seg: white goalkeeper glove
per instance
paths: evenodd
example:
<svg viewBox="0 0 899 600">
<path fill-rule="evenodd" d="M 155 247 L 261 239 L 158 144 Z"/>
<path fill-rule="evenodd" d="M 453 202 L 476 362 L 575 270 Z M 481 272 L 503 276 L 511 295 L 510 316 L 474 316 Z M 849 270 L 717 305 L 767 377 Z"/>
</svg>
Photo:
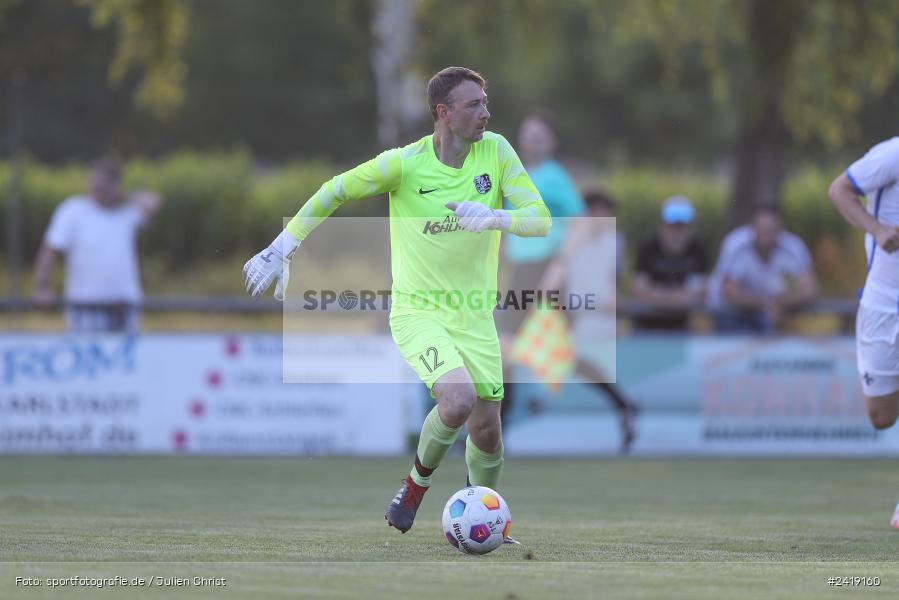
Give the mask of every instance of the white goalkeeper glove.
<svg viewBox="0 0 899 600">
<path fill-rule="evenodd" d="M 289 263 L 301 241 L 295 239 L 285 228 L 269 247 L 255 255 L 244 265 L 243 272 L 247 291 L 254 299 L 258 299 L 270 286 L 273 280 L 277 279 L 274 295 L 275 299 L 283 302 L 289 279 Z"/>
<path fill-rule="evenodd" d="M 460 227 L 464 230 L 477 233 L 490 229 L 507 231 L 511 222 L 511 218 L 507 211 L 499 209 L 492 209 L 480 203 L 471 201 L 467 201 L 460 203 L 451 202 L 444 205 L 458 217 Z"/>
</svg>

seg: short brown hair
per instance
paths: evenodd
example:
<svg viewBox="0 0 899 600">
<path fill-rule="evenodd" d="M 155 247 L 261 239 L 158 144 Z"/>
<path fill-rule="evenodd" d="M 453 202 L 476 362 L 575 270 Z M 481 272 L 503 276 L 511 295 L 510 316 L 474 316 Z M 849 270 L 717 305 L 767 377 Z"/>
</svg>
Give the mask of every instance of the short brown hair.
<svg viewBox="0 0 899 600">
<path fill-rule="evenodd" d="M 437 121 L 437 104 L 447 104 L 449 94 L 456 86 L 466 80 L 472 81 L 478 84 L 482 89 L 486 89 L 486 80 L 480 73 L 465 67 L 447 67 L 436 73 L 428 82 L 427 91 L 428 105 L 433 118 Z"/>
<path fill-rule="evenodd" d="M 555 114 L 548 109 L 541 107 L 537 107 L 528 112 L 523 120 L 534 119 L 544 124 L 556 138 L 558 129 L 558 120 Z"/>
<path fill-rule="evenodd" d="M 597 208 L 603 208 L 614 214 L 617 209 L 617 202 L 609 193 L 601 189 L 589 189 L 584 195 L 584 201 L 588 209 Z"/>
<path fill-rule="evenodd" d="M 99 172 L 115 180 L 121 180 L 122 172 L 121 163 L 112 157 L 105 156 L 96 160 L 91 163 L 91 170 Z"/>
</svg>

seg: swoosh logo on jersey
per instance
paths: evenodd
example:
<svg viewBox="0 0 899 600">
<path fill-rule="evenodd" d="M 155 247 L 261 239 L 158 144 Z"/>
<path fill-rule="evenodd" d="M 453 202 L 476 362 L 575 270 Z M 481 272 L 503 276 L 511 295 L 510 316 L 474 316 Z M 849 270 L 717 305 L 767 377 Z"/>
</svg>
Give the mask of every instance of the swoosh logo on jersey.
<svg viewBox="0 0 899 600">
<path fill-rule="evenodd" d="M 438 190 L 440 188 L 428 189 L 430 190 L 425 190 L 420 187 L 418 192 L 420 193 L 418 194 L 424 195 Z"/>
<path fill-rule="evenodd" d="M 503 388 L 503 386 L 501 385 L 493 389 L 493 395 L 497 395 Z"/>
</svg>

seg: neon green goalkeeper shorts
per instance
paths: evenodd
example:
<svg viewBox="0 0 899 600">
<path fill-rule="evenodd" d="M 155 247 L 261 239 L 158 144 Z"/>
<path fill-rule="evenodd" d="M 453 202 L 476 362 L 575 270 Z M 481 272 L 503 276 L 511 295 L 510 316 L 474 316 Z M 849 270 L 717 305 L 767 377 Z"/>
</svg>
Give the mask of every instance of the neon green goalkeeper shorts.
<svg viewBox="0 0 899 600">
<path fill-rule="evenodd" d="M 400 314 L 390 314 L 390 326 L 393 338 L 401 354 L 429 388 L 447 372 L 463 366 L 471 376 L 478 398 L 500 401 L 504 394 L 501 351 L 495 324 L 492 315 L 472 322 L 465 328 L 452 327 L 443 322 L 436 311 L 418 312 L 405 310 Z"/>
</svg>

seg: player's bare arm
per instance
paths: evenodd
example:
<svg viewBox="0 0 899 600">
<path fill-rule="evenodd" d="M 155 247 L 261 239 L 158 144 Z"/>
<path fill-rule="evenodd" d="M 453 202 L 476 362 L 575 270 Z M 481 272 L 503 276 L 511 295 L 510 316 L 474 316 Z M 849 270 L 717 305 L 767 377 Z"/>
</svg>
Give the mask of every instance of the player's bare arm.
<svg viewBox="0 0 899 600">
<path fill-rule="evenodd" d="M 777 298 L 781 307 L 785 309 L 797 308 L 808 304 L 816 298 L 818 291 L 817 281 L 813 273 L 809 272 L 797 277 L 791 284 L 791 289 Z"/>
<path fill-rule="evenodd" d="M 34 292 L 34 299 L 39 303 L 44 304 L 51 303 L 55 298 L 55 294 L 52 287 L 51 280 L 52 274 L 56 264 L 63 257 L 62 253 L 46 244 L 42 244 L 37 257 L 34 278 L 35 283 Z"/>
<path fill-rule="evenodd" d="M 874 236 L 878 246 L 888 253 L 892 253 L 899 249 L 899 228 L 888 226 L 880 222 L 868 212 L 859 199 L 859 192 L 846 173 L 844 172 L 831 183 L 828 193 L 830 199 L 847 222 L 864 230 Z"/>
<path fill-rule="evenodd" d="M 727 301 L 736 306 L 741 308 L 754 309 L 764 308 L 768 302 L 766 298 L 762 296 L 746 290 L 737 280 L 727 277 L 723 283 L 723 292 Z"/>
</svg>

